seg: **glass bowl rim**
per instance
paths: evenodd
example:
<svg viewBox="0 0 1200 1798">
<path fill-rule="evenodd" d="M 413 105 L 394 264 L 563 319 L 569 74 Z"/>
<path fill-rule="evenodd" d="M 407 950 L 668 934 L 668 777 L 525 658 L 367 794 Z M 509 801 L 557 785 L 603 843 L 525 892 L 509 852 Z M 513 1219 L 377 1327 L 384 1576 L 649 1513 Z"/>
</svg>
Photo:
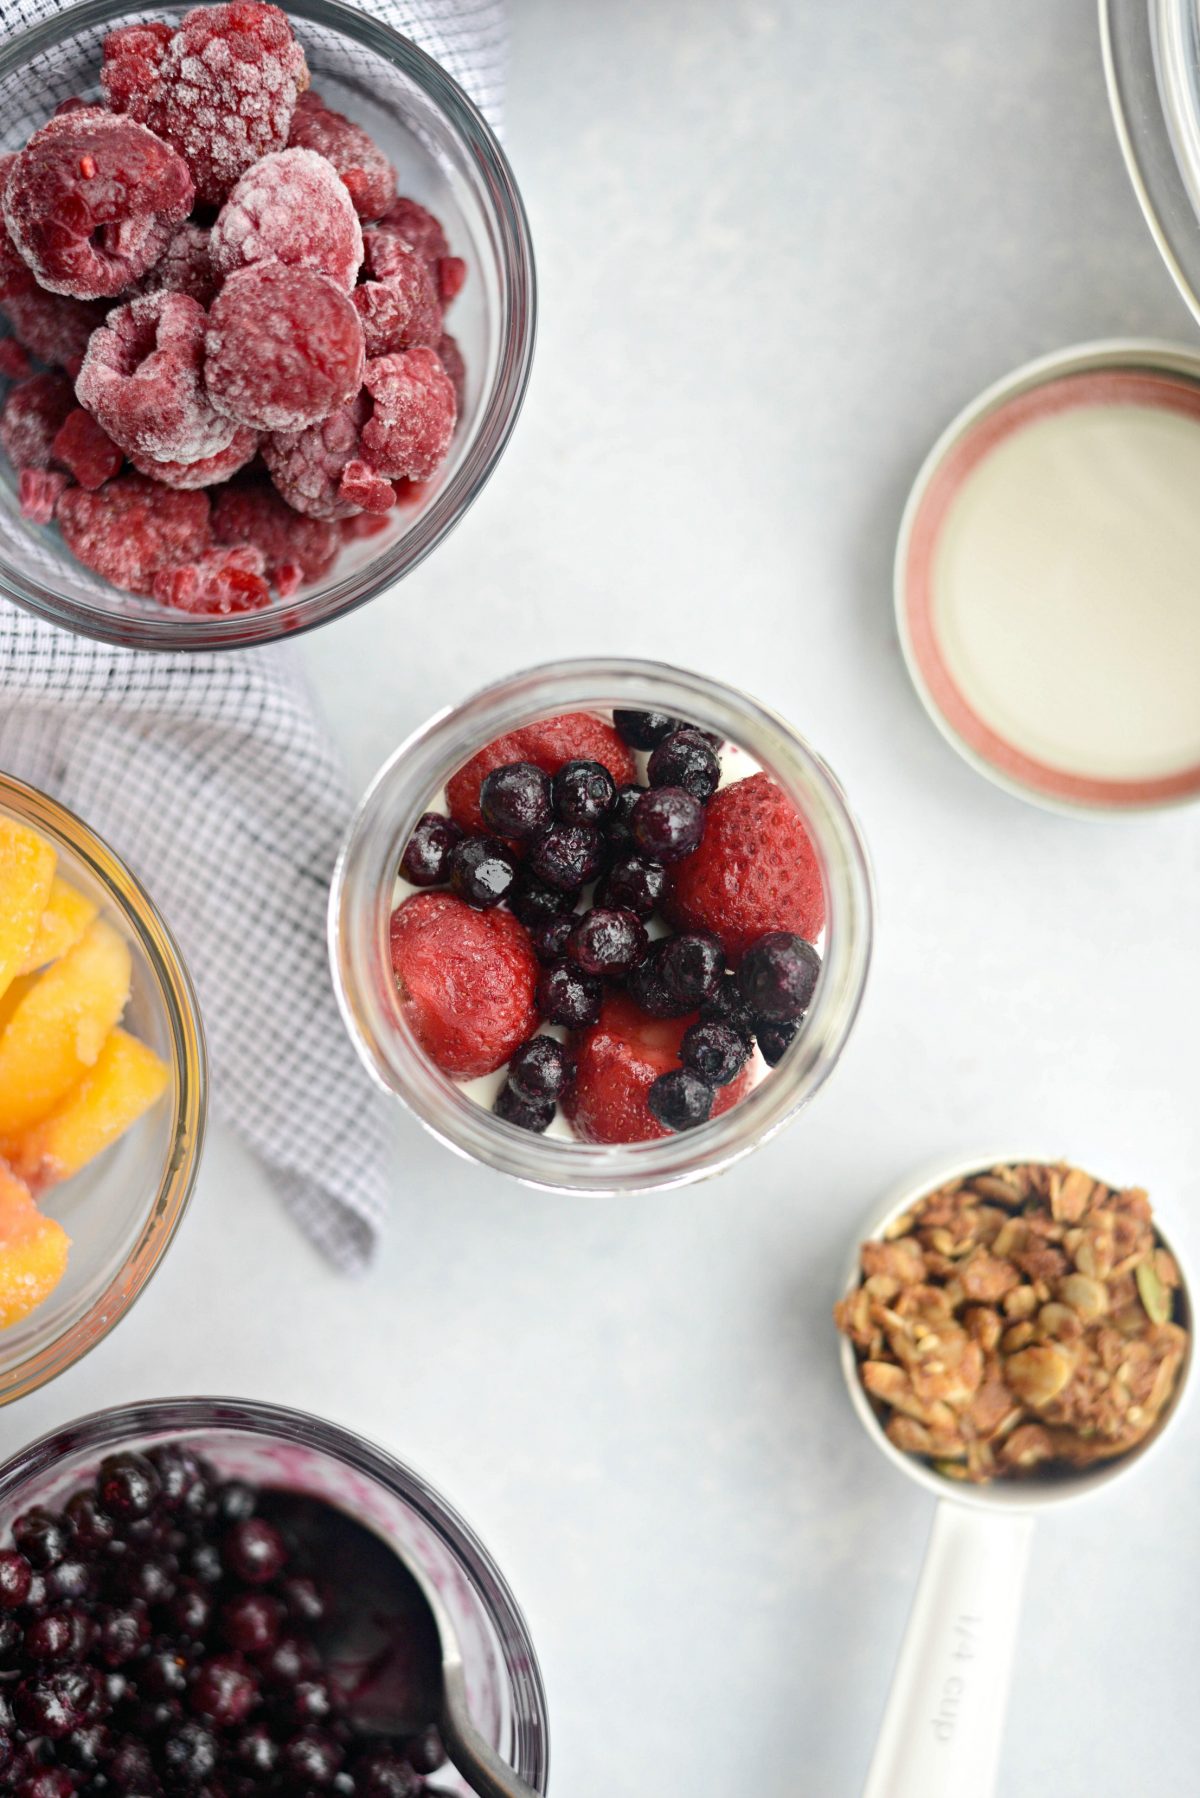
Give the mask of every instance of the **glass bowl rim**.
<svg viewBox="0 0 1200 1798">
<path fill-rule="evenodd" d="M 536 337 L 537 278 L 528 218 L 515 176 L 492 127 L 456 81 L 432 56 L 384 21 L 337 0 L 288 0 L 285 12 L 349 38 L 400 69 L 438 109 L 480 172 L 500 245 L 500 276 L 513 329 L 501 344 L 492 395 L 456 470 L 400 539 L 371 564 L 345 574 L 314 594 L 276 602 L 258 611 L 222 616 L 191 615 L 168 610 L 122 613 L 73 600 L 29 578 L 20 567 L 0 557 L 0 592 L 25 610 L 75 634 L 110 643 L 147 650 L 193 652 L 249 647 L 296 636 L 346 615 L 378 597 L 418 567 L 456 527 L 491 478 L 515 429 L 528 389 Z M 80 0 L 0 44 L 0 81 L 77 31 L 129 19 L 128 0 Z"/>
<path fill-rule="evenodd" d="M 156 981 L 168 1029 L 176 1091 L 172 1146 L 136 1241 L 122 1267 L 102 1292 L 65 1330 L 0 1377 L 0 1406 L 26 1396 L 67 1370 L 103 1341 L 129 1311 L 161 1263 L 187 1211 L 199 1173 L 207 1122 L 208 1070 L 203 1024 L 193 983 L 174 937 L 141 882 L 107 844 L 73 812 L 36 788 L 0 770 L 0 805 L 67 847 L 88 868 L 142 949 Z"/>
</svg>

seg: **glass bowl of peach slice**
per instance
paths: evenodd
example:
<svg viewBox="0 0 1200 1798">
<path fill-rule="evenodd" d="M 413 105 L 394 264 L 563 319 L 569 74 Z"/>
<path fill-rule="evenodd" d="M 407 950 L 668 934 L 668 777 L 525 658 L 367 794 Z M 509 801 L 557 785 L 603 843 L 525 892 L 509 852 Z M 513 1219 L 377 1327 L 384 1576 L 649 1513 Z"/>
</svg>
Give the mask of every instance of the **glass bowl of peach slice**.
<svg viewBox="0 0 1200 1798">
<path fill-rule="evenodd" d="M 47 796 L 0 772 L 0 1404 L 22 1396 L 64 1371 L 118 1323 L 157 1266 L 176 1231 L 194 1185 L 204 1130 L 207 1090 L 204 1044 L 195 994 L 174 940 L 137 879 L 86 825 Z"/>
</svg>

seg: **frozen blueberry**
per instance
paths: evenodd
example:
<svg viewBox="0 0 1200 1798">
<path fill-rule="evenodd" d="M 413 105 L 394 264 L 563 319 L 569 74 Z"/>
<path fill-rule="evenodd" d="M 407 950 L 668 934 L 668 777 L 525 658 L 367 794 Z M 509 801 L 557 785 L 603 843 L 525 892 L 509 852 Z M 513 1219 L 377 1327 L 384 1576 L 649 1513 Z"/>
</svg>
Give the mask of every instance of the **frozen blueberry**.
<svg viewBox="0 0 1200 1798">
<path fill-rule="evenodd" d="M 536 1000 L 541 1015 L 548 1021 L 572 1029 L 583 1029 L 593 1024 L 599 1019 L 603 993 L 601 982 L 568 961 L 544 970 L 538 982 Z"/>
<path fill-rule="evenodd" d="M 530 942 L 540 962 L 544 965 L 550 966 L 563 959 L 567 952 L 567 944 L 577 921 L 575 913 L 566 912 L 529 927 Z"/>
<path fill-rule="evenodd" d="M 566 893 L 576 893 L 599 873 L 603 858 L 599 833 L 592 826 L 558 823 L 549 827 L 534 843 L 530 853 L 529 862 L 532 873 L 545 884 Z"/>
<path fill-rule="evenodd" d="M 154 1467 L 147 1458 L 135 1452 L 127 1451 L 107 1458 L 101 1462 L 97 1484 L 97 1495 L 101 1508 L 122 1525 L 145 1517 L 153 1510 L 161 1494 L 161 1483 Z"/>
<path fill-rule="evenodd" d="M 509 898 L 510 909 L 530 931 L 537 925 L 573 910 L 576 895 L 548 885 L 523 871 Z"/>
<path fill-rule="evenodd" d="M 530 1099 L 520 1092 L 507 1080 L 498 1093 L 493 1105 L 494 1114 L 517 1127 L 536 1133 L 542 1133 L 547 1129 L 555 1114 L 556 1106 L 553 1099 Z"/>
<path fill-rule="evenodd" d="M 275 1579 L 281 1572 L 287 1560 L 287 1548 L 279 1531 L 265 1519 L 250 1517 L 233 1525 L 225 1537 L 222 1550 L 225 1567 L 233 1575 L 247 1584 L 264 1584 Z"/>
<path fill-rule="evenodd" d="M 604 836 L 611 853 L 615 855 L 634 852 L 637 847 L 632 836 L 631 823 L 633 811 L 638 801 L 648 789 L 636 783 L 631 783 L 618 788 L 613 808 L 606 817 L 602 827 Z"/>
<path fill-rule="evenodd" d="M 218 1743 L 213 1734 L 200 1723 L 189 1722 L 183 1724 L 164 1741 L 161 1752 L 163 1774 L 169 1786 L 189 1788 L 201 1785 L 216 1771 L 219 1755 Z"/>
<path fill-rule="evenodd" d="M 555 814 L 561 822 L 578 825 L 590 825 L 600 823 L 613 808 L 616 800 L 616 786 L 607 769 L 599 762 L 577 759 L 565 763 L 553 779 L 553 805 Z"/>
<path fill-rule="evenodd" d="M 411 1739 L 405 1744 L 405 1755 L 410 1765 L 418 1774 L 429 1774 L 435 1772 L 446 1763 L 446 1752 L 440 1736 L 436 1728 L 431 1727 Z"/>
<path fill-rule="evenodd" d="M 681 1004 L 668 989 L 661 972 L 661 942 L 653 942 L 644 960 L 633 968 L 625 979 L 625 990 L 638 1006 L 650 1016 L 661 1018 L 681 1016 L 693 1008 L 690 1004 Z"/>
<path fill-rule="evenodd" d="M 282 1755 L 283 1765 L 298 1790 L 303 1791 L 330 1786 L 339 1769 L 344 1755 L 343 1747 L 330 1733 L 318 1729 L 306 1728 L 284 1744 Z"/>
<path fill-rule="evenodd" d="M 668 1129 L 675 1132 L 686 1130 L 705 1122 L 710 1116 L 715 1094 L 711 1085 L 689 1069 L 681 1067 L 657 1077 L 647 1091 L 647 1103 L 653 1116 Z"/>
<path fill-rule="evenodd" d="M 575 922 L 568 944 L 568 957 L 586 973 L 598 976 L 620 976 L 646 957 L 648 942 L 644 925 L 632 911 L 597 906 L 586 913 Z"/>
<path fill-rule="evenodd" d="M 725 970 L 725 958 L 721 943 L 715 936 L 704 932 L 687 932 L 663 939 L 659 953 L 659 970 L 668 991 L 682 1011 L 694 1009 L 713 994 Z"/>
<path fill-rule="evenodd" d="M 476 909 L 488 909 L 502 902 L 514 886 L 517 876 L 517 861 L 508 846 L 494 837 L 468 837 L 456 844 L 449 857 L 450 882 L 453 892 L 468 905 Z"/>
<path fill-rule="evenodd" d="M 461 829 L 452 819 L 435 812 L 427 812 L 417 823 L 402 856 L 399 870 L 402 877 L 420 889 L 446 884 L 450 875 L 450 854 L 462 835 Z"/>
<path fill-rule="evenodd" d="M 157 1473 L 161 1484 L 161 1503 L 164 1509 L 190 1517 L 200 1517 L 205 1510 L 210 1492 L 212 1471 L 200 1457 L 179 1442 L 165 1442 L 150 1450 L 146 1457 Z"/>
<path fill-rule="evenodd" d="M 769 1066 L 776 1067 L 799 1031 L 801 1020 L 775 1021 L 761 1018 L 757 1024 L 757 1036 L 760 1052 Z"/>
<path fill-rule="evenodd" d="M 750 1045 L 742 1035 L 727 1023 L 701 1021 L 689 1027 L 682 1040 L 679 1054 L 683 1065 L 714 1087 L 727 1084 L 737 1076 L 745 1065 L 751 1053 Z"/>
<path fill-rule="evenodd" d="M 773 1021 L 792 1021 L 802 1016 L 810 1003 L 821 967 L 820 957 L 811 944 L 797 934 L 774 930 L 759 938 L 744 955 L 738 970 L 738 985 L 744 999 L 758 1017 Z"/>
<path fill-rule="evenodd" d="M 354 1777 L 359 1798 L 418 1798 L 425 1788 L 412 1763 L 388 1748 L 379 1748 L 370 1751 L 354 1765 Z"/>
<path fill-rule="evenodd" d="M 664 864 L 639 854 L 624 854 L 611 864 L 596 890 L 596 904 L 631 911 L 643 918 L 648 917 L 657 909 L 666 891 L 667 876 Z"/>
<path fill-rule="evenodd" d="M 539 1034 L 520 1046 L 511 1057 L 508 1067 L 508 1082 L 519 1096 L 529 1101 L 558 1101 L 572 1080 L 574 1071 L 574 1057 L 570 1049 L 555 1038 L 545 1034 Z"/>
<path fill-rule="evenodd" d="M 651 858 L 666 862 L 677 860 L 693 852 L 702 838 L 704 829 L 704 808 L 691 793 L 680 787 L 661 787 L 647 792 L 639 798 L 632 813 L 631 830 L 638 847 Z"/>
<path fill-rule="evenodd" d="M 643 750 L 653 750 L 668 736 L 680 728 L 680 720 L 662 713 L 653 711 L 614 710 L 614 725 L 622 738 L 630 747 Z"/>
<path fill-rule="evenodd" d="M 31 1567 L 40 1570 L 48 1569 L 64 1558 L 69 1545 L 69 1535 L 61 1519 L 42 1507 L 35 1507 L 16 1518 L 12 1525 L 12 1533 L 15 1544 Z"/>
<path fill-rule="evenodd" d="M 0 1610 L 14 1609 L 24 1603 L 28 1595 L 32 1578 L 32 1568 L 30 1563 L 17 1549 L 0 1550 Z"/>
<path fill-rule="evenodd" d="M 483 780 L 480 792 L 480 811 L 489 829 L 500 836 L 516 840 L 530 840 L 549 824 L 552 818 L 551 781 L 544 771 L 532 763 L 516 762 L 492 770 Z"/>
<path fill-rule="evenodd" d="M 720 782 L 720 764 L 716 754 L 699 732 L 684 727 L 665 738 L 650 757 L 647 773 L 650 788 L 677 787 L 685 789 L 703 804 L 710 799 Z"/>
<path fill-rule="evenodd" d="M 735 975 L 725 973 L 721 978 L 711 996 L 699 1008 L 702 1021 L 719 1021 L 728 1023 L 749 1041 L 753 1040 L 756 1021 L 754 1015 L 742 996 Z"/>
</svg>

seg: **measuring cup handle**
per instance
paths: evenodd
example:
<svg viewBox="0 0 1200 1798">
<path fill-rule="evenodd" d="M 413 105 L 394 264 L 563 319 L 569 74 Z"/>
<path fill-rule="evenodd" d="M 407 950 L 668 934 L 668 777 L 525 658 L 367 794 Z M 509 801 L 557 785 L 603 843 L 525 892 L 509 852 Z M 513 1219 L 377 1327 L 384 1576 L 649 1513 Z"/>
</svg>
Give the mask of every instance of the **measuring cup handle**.
<svg viewBox="0 0 1200 1798">
<path fill-rule="evenodd" d="M 938 1507 L 863 1797 L 875 1798 L 991 1798 L 995 1785 L 1033 1518 L 1029 1512 L 978 1509 L 944 1500 Z"/>
</svg>

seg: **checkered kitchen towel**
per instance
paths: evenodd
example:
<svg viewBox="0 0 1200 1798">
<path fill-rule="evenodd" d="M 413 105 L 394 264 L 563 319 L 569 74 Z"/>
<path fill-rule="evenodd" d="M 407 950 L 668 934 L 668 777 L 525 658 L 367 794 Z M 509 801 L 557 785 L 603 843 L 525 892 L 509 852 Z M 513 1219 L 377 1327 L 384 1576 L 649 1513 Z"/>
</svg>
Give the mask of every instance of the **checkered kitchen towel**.
<svg viewBox="0 0 1200 1798">
<path fill-rule="evenodd" d="M 339 1268 L 355 1273 L 367 1265 L 383 1220 L 389 1187 L 389 1108 L 362 1071 L 340 1021 L 327 968 L 324 915 L 333 862 L 352 807 L 347 783 L 292 648 L 283 645 L 215 655 L 154 655 L 71 637 L 0 600 L 0 768 L 48 791 L 86 819 L 138 873 L 177 934 L 198 990 L 210 1048 L 215 1115 L 230 1122 L 260 1157 L 298 1225 Z M 496 123 L 503 74 L 504 0 L 371 0 L 371 9 L 421 45 L 447 69 Z M 55 0 L 0 0 L 0 37 L 59 11 Z"/>
</svg>

